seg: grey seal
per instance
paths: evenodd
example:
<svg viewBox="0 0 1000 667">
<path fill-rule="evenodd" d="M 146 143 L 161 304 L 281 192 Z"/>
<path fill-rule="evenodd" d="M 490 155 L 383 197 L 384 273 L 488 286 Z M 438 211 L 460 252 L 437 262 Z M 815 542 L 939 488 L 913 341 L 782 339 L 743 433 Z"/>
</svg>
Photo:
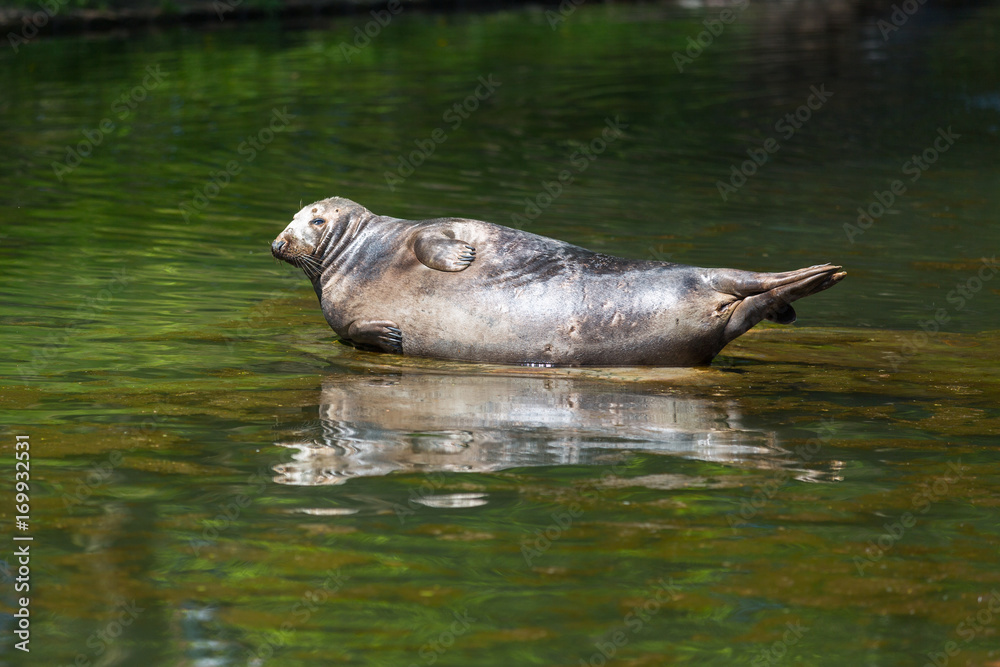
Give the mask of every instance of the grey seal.
<svg viewBox="0 0 1000 667">
<path fill-rule="evenodd" d="M 797 317 L 790 303 L 833 286 L 847 274 L 838 266 L 825 264 L 782 273 L 764 273 L 722 268 L 700 268 L 664 262 L 628 259 L 596 253 L 565 242 L 482 221 L 459 218 L 441 218 L 413 221 L 377 215 L 348 198 L 332 197 L 304 207 L 270 245 L 274 256 L 302 269 L 311 280 L 328 324 L 344 342 L 365 349 L 407 355 L 476 362 L 548 366 L 694 366 L 708 364 L 727 344 L 764 319 L 787 324 Z"/>
</svg>

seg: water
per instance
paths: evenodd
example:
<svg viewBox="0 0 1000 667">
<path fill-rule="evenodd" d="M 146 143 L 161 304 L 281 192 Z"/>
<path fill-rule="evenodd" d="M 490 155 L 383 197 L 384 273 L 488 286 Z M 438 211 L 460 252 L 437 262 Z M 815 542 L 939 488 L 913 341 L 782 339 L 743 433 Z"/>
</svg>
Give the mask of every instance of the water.
<svg viewBox="0 0 1000 667">
<path fill-rule="evenodd" d="M 552 31 L 542 10 L 442 16 L 403 11 L 348 62 L 340 45 L 353 39 L 358 16 L 298 27 L 260 24 L 37 40 L 0 56 L 2 245 L 3 457 L 11 481 L 15 434 L 31 436 L 31 654 L 20 654 L 6 632 L 0 659 L 9 664 L 319 665 L 842 664 L 993 664 L 1000 658 L 997 512 L 1000 286 L 988 261 L 999 247 L 997 7 L 944 11 L 928 5 L 884 41 L 871 14 L 858 19 L 751 6 L 679 73 L 674 58 L 719 10 L 581 6 Z M 762 326 L 737 341 L 708 369 L 520 369 L 403 359 L 358 352 L 335 343 L 303 275 L 269 257 L 268 245 L 301 204 L 336 194 L 357 200 L 378 213 L 410 218 L 459 215 L 510 224 L 617 255 L 773 271 L 834 260 L 850 272 L 843 284 L 799 304 L 795 327 Z M 718 187 L 770 138 L 779 148 L 723 201 Z M 859 206 L 869 210 L 898 178 L 906 190 L 865 229 L 856 228 Z M 950 130 L 953 139 L 914 182 L 905 164 Z M 813 87 L 825 95 L 791 136 L 780 120 L 809 102 Z M 580 155 L 611 121 L 624 129 L 592 159 Z M 18 598 L 9 579 L 1 589 L 6 612 Z M 16 514 L 6 493 L 4 525 Z"/>
</svg>

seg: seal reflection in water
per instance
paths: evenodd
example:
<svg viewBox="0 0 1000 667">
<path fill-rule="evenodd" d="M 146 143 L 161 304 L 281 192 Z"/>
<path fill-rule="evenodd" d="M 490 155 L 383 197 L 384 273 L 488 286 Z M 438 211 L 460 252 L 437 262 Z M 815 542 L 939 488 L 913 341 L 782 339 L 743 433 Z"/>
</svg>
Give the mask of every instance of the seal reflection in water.
<svg viewBox="0 0 1000 667">
<path fill-rule="evenodd" d="M 373 376 L 338 373 L 325 379 L 319 402 L 319 421 L 301 425 L 276 444 L 292 450 L 291 459 L 275 466 L 275 482 L 292 485 L 336 485 L 357 477 L 377 477 L 395 473 L 479 473 L 531 466 L 614 464 L 631 453 L 647 452 L 712 462 L 747 470 L 781 471 L 789 478 L 829 481 L 832 471 L 805 468 L 798 454 L 781 446 L 775 432 L 744 426 L 738 402 L 710 397 L 655 394 L 636 384 L 561 378 L 518 377 L 404 372 Z M 674 473 L 667 482 L 678 487 L 705 482 L 692 477 Z"/>
<path fill-rule="evenodd" d="M 833 286 L 845 276 L 838 266 L 821 265 L 783 273 L 760 273 L 730 269 L 708 269 L 654 261 L 631 260 L 595 253 L 564 242 L 481 221 L 456 218 L 410 221 L 377 215 L 351 200 L 333 197 L 303 208 L 272 244 L 272 255 L 303 269 L 312 282 L 328 323 L 344 342 L 369 350 L 446 359 L 523 365 L 688 366 L 707 364 L 730 342 L 764 319 L 788 324 L 796 318 L 791 302 Z"/>
</svg>

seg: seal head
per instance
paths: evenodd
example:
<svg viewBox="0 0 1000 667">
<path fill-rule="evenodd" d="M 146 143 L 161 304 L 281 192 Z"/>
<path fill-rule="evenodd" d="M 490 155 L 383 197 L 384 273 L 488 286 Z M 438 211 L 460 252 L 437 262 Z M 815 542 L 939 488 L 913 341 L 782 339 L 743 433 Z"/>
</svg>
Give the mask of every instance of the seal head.
<svg viewBox="0 0 1000 667">
<path fill-rule="evenodd" d="M 301 268 L 311 279 L 320 276 L 325 264 L 324 259 L 336 254 L 337 249 L 349 242 L 351 231 L 372 215 L 370 211 L 350 200 L 334 197 L 315 203 L 300 210 L 289 225 L 278 235 L 271 245 L 272 256 Z"/>
</svg>

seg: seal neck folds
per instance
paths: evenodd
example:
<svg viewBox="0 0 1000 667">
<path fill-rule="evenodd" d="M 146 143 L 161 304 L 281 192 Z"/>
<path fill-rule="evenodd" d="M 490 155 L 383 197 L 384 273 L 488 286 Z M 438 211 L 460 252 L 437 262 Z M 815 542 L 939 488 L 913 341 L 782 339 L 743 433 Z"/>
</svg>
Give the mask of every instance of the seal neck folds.
<svg viewBox="0 0 1000 667">
<path fill-rule="evenodd" d="M 342 255 L 347 246 L 367 225 L 368 219 L 372 214 L 366 210 L 366 215 L 350 215 L 340 224 L 329 226 L 319 244 L 312 254 L 320 263 L 321 268 L 325 271 L 329 265 Z"/>
<path fill-rule="evenodd" d="M 319 281 L 321 276 L 343 272 L 347 267 L 353 254 L 347 251 L 354 244 L 366 244 L 376 232 L 371 229 L 370 224 L 377 216 L 360 206 L 361 210 L 353 212 L 335 227 L 329 230 L 315 250 L 315 256 L 322 270 L 315 276 L 310 276 L 314 282 Z"/>
</svg>

